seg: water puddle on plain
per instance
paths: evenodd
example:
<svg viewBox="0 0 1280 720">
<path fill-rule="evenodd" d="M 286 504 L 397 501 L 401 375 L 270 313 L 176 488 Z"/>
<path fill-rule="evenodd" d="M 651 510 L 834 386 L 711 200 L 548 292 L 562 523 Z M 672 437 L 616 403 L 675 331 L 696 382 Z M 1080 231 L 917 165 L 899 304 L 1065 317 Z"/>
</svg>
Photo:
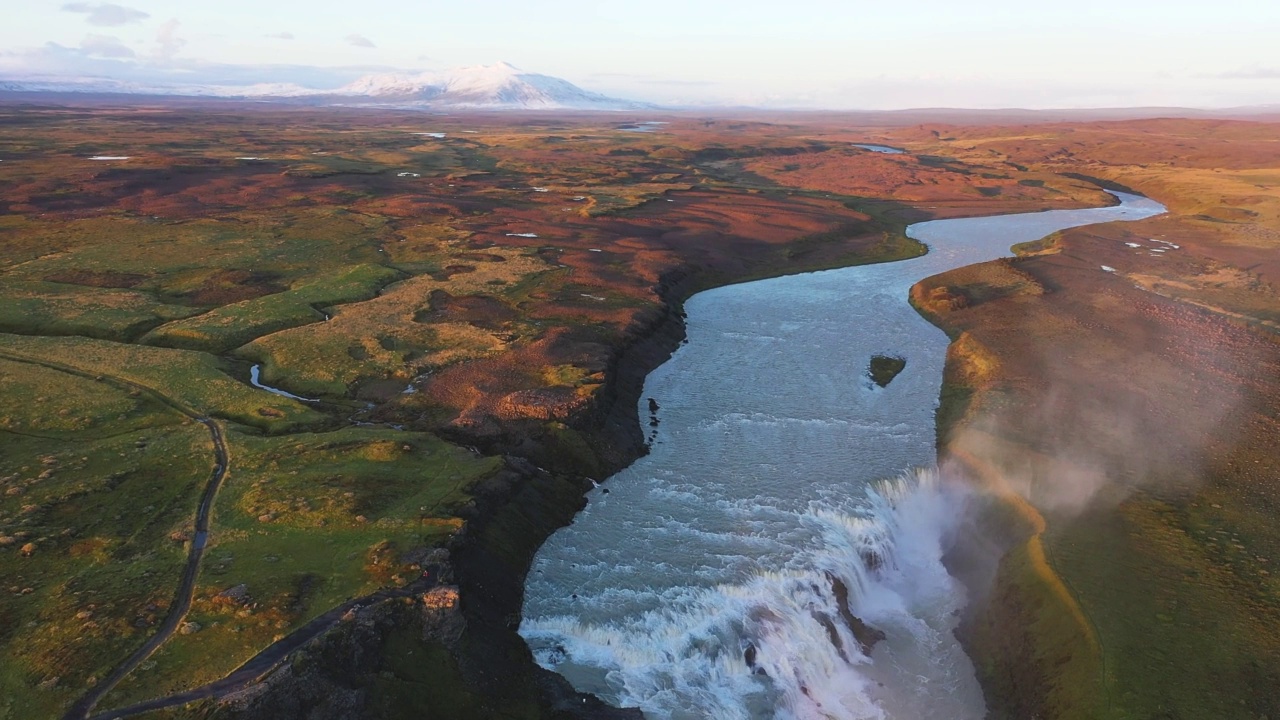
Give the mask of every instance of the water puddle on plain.
<svg viewBox="0 0 1280 720">
<path fill-rule="evenodd" d="M 901 149 L 883 145 L 873 144 L 858 144 L 856 143 L 852 146 L 873 152 L 887 154 L 905 154 L 906 151 Z"/>
</svg>

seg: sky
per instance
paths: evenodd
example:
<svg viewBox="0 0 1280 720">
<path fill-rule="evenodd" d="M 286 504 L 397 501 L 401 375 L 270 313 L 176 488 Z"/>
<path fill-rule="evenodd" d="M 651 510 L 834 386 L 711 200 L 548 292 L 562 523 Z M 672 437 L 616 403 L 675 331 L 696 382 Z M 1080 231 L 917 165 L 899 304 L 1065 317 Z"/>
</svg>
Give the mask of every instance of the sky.
<svg viewBox="0 0 1280 720">
<path fill-rule="evenodd" d="M 451 0 L 122 0 L 118 3 L 51 0 L 0 0 L 0 80 L 46 75 L 108 78 L 139 83 L 184 82 L 237 85 L 273 81 L 329 89 L 371 72 L 430 70 L 507 61 L 526 71 L 561 77 L 586 89 L 630 99 L 673 105 L 738 105 L 785 108 L 886 109 L 915 107 L 1052 108 L 1171 106 L 1215 108 L 1280 103 L 1280 0 L 1059 0 L 843 0 Z"/>
</svg>

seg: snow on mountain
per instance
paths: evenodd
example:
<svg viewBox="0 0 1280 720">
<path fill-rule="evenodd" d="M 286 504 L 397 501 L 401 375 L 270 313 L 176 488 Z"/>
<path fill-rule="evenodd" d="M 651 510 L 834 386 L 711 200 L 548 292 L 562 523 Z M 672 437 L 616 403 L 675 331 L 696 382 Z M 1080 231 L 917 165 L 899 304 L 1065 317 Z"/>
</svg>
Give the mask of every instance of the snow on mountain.
<svg viewBox="0 0 1280 720">
<path fill-rule="evenodd" d="M 612 98 L 584 90 L 564 80 L 546 75 L 525 72 L 503 61 L 495 65 L 465 67 L 441 72 L 427 72 L 412 74 L 389 73 L 368 75 L 333 92 L 334 95 L 364 97 L 397 102 L 401 104 L 418 104 L 436 107 L 553 109 L 626 109 L 642 107 L 636 103 Z"/>
<path fill-rule="evenodd" d="M 647 105 L 613 98 L 587 91 L 559 78 L 522 71 L 506 62 L 493 65 L 466 67 L 443 71 L 370 74 L 337 89 L 313 89 L 290 83 L 262 83 L 250 85 L 139 83 L 99 77 L 48 77 L 0 78 L 0 92 L 110 93 L 304 101 L 313 104 L 330 104 L 438 108 L 547 109 L 579 109 L 612 110 L 643 108 Z"/>
</svg>

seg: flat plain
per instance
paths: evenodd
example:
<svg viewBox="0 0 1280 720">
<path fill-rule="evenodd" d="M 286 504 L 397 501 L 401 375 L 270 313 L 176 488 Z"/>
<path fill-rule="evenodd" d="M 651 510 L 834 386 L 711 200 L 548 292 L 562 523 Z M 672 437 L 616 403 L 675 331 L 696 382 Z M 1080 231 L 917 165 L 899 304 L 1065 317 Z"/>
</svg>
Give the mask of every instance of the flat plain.
<svg viewBox="0 0 1280 720">
<path fill-rule="evenodd" d="M 465 630 L 444 632 L 432 625 L 441 595 L 411 594 L 418 633 L 376 635 L 357 691 L 366 715 L 548 716 L 545 692 L 505 613 L 544 529 L 518 488 L 539 472 L 552 478 L 537 497 L 571 515 L 583 489 L 641 451 L 632 386 L 650 361 L 628 362 L 678 317 L 679 302 L 697 289 L 771 275 L 912 257 L 926 250 L 902 233 L 914 220 L 1108 204 L 1099 185 L 1118 184 L 1160 199 L 1171 213 L 1130 226 L 1073 229 L 1005 260 L 931 278 L 912 291 L 918 308 L 955 337 L 940 416 L 940 451 L 965 459 L 978 484 L 1030 502 L 994 504 L 984 528 L 1007 553 L 984 572 L 966 638 L 996 717 L 1273 717 L 1280 653 L 1280 533 L 1274 531 L 1278 380 L 1280 153 L 1276 124 L 1198 120 L 983 126 L 873 124 L 858 117 L 670 118 L 655 132 L 632 132 L 640 118 L 621 115 L 459 115 L 277 108 L 0 105 L 0 619 L 0 717 L 58 717 L 154 633 L 168 614 L 194 542 L 196 509 L 217 457 L 205 419 L 221 428 L 229 460 L 189 608 L 176 632 L 102 698 L 100 712 L 193 689 L 222 678 L 276 642 L 351 599 L 424 581 L 460 588 Z M 293 710 L 324 706 L 304 666 L 338 665 L 321 643 L 287 662 L 268 695 L 293 697 Z M 272 701 L 217 696 L 183 712 L 268 717 Z M 485 668 L 502 666 L 523 672 L 496 690 Z M 900 146 L 904 154 L 873 153 L 852 143 Z"/>
</svg>

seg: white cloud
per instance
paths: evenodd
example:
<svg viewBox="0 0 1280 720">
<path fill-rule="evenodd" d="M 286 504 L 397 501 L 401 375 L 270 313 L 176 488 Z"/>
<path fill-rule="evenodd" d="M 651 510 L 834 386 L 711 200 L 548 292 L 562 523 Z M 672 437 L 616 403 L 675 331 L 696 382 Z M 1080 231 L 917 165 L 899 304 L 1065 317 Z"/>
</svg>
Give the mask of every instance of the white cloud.
<svg viewBox="0 0 1280 720">
<path fill-rule="evenodd" d="M 50 42 L 41 47 L 18 50 L 0 49 L 0 80 L 17 81 L 53 81 L 79 78 L 118 82 L 123 85 L 167 86 L 189 85 L 247 86 L 265 82 L 295 84 L 308 88 L 325 90 L 337 88 L 370 73 L 412 72 L 403 68 L 375 65 L 334 67 L 276 64 L 230 64 L 209 62 L 180 56 L 162 64 L 146 57 L 111 57 L 93 53 L 82 47 L 70 47 Z"/>
<path fill-rule="evenodd" d="M 32 77 L 83 76 L 116 76 L 126 72 L 135 64 L 119 59 L 113 58 L 93 57 L 83 50 L 50 42 L 39 48 L 14 51 L 0 51 L 0 74 L 9 79 L 16 79 Z"/>
<path fill-rule="evenodd" d="M 287 40 L 295 40 L 295 35 L 290 32 L 278 32 L 280 33 L 267 34 L 266 37 L 274 39 Z"/>
<path fill-rule="evenodd" d="M 62 11 L 84 14 L 88 23 L 97 26 L 118 26 L 145 19 L 151 16 L 147 12 L 111 3 L 70 2 L 62 6 Z"/>
<path fill-rule="evenodd" d="M 1223 73 L 1216 77 L 1224 79 L 1280 79 L 1280 68 L 1264 67 L 1255 65 L 1251 67 L 1235 71 Z"/>
<path fill-rule="evenodd" d="M 163 24 L 157 31 L 156 40 L 158 47 L 155 54 L 158 59 L 165 61 L 171 61 L 185 44 L 186 40 L 177 36 L 177 30 L 180 25 L 179 21 L 175 17 Z"/>
<path fill-rule="evenodd" d="M 89 34 L 80 42 L 80 50 L 87 55 L 102 58 L 130 58 L 135 57 L 135 52 L 123 44 L 117 36 Z"/>
<path fill-rule="evenodd" d="M 377 46 L 369 39 L 362 35 L 353 33 L 346 36 L 346 39 L 349 44 L 356 47 L 369 48 L 374 48 Z"/>
</svg>

